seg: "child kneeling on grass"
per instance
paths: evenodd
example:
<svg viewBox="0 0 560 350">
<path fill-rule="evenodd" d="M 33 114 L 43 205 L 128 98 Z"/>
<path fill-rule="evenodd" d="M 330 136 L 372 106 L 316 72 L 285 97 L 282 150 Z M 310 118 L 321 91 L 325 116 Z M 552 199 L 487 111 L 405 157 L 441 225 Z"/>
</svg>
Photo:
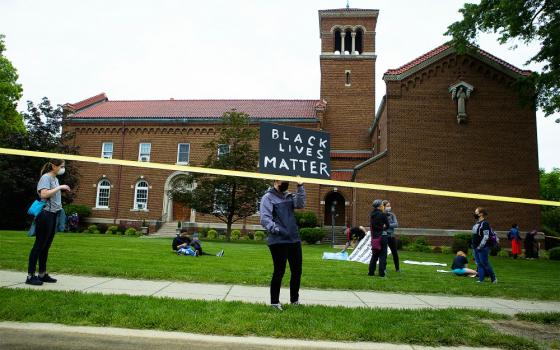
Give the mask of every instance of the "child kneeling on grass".
<svg viewBox="0 0 560 350">
<path fill-rule="evenodd" d="M 454 258 L 451 269 L 454 274 L 458 276 L 466 276 L 473 277 L 477 276 L 477 272 L 473 270 L 468 268 L 468 261 L 466 257 L 466 254 L 462 251 L 458 251 L 455 258 Z"/>
</svg>

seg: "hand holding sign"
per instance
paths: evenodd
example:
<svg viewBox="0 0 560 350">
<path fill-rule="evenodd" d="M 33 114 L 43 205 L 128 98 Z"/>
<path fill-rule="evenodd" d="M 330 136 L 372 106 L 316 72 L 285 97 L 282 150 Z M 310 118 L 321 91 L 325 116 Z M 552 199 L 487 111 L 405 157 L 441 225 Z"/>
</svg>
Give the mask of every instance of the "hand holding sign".
<svg viewBox="0 0 560 350">
<path fill-rule="evenodd" d="M 330 179 L 330 138 L 328 133 L 320 131 L 268 123 L 261 123 L 260 129 L 259 162 L 259 172 L 281 175 L 286 175 Z"/>
</svg>

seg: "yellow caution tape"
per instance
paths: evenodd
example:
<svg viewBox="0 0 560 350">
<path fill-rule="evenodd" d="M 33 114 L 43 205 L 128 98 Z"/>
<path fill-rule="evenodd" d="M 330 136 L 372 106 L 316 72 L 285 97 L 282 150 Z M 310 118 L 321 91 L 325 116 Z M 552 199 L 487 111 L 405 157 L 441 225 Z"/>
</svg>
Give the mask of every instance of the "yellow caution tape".
<svg viewBox="0 0 560 350">
<path fill-rule="evenodd" d="M 4 148 L 0 148 L 0 154 L 69 160 L 102 164 L 127 166 L 145 168 L 190 172 L 195 173 L 204 173 L 214 175 L 233 176 L 238 177 L 264 179 L 277 179 L 287 181 L 309 183 L 337 187 L 344 187 L 373 190 L 399 192 L 471 199 L 518 203 L 527 204 L 553 206 L 560 206 L 560 202 L 543 200 L 511 197 L 447 191 L 408 187 L 340 181 L 290 176 L 259 173 L 189 166 L 135 161 L 84 156 L 33 151 Z"/>
</svg>

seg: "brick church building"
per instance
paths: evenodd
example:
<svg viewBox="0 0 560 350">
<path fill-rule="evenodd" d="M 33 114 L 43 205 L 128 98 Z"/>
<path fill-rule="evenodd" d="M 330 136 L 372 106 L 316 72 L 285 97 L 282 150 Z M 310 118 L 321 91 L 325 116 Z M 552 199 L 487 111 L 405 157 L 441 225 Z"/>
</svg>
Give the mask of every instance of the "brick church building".
<svg viewBox="0 0 560 350">
<path fill-rule="evenodd" d="M 536 116 L 534 111 L 521 105 L 513 84 L 517 78 L 530 74 L 482 50 L 461 55 L 445 44 L 383 75 L 386 94 L 375 111 L 375 67 L 377 54 L 375 44 L 378 10 L 350 9 L 319 10 L 321 88 L 319 100 L 110 100 L 104 93 L 63 107 L 69 118 L 65 130 L 75 132 L 74 145 L 79 146 L 81 155 L 174 164 L 200 165 L 207 156 L 202 145 L 215 137 L 222 113 L 234 108 L 250 115 L 255 129 L 262 120 L 329 132 L 331 139 L 331 179 L 529 198 L 538 198 L 539 187 Z M 335 225 L 367 225 L 372 199 L 390 198 L 402 232 L 450 232 L 471 228 L 474 208 L 482 205 L 489 209 L 491 221 L 497 230 L 506 230 L 514 221 L 524 229 L 539 228 L 539 207 L 535 206 L 463 199 L 307 185 L 308 209 L 314 211 L 323 225 L 332 225 L 330 207 L 336 201 Z M 182 172 L 80 163 L 81 181 L 75 202 L 92 207 L 91 222 L 114 223 L 146 220 L 153 225 L 162 222 L 175 227 L 178 219 L 191 226 L 224 227 L 215 217 L 202 214 L 173 202 L 166 192 L 186 174 Z M 258 214 L 237 225 L 258 230 Z"/>
</svg>

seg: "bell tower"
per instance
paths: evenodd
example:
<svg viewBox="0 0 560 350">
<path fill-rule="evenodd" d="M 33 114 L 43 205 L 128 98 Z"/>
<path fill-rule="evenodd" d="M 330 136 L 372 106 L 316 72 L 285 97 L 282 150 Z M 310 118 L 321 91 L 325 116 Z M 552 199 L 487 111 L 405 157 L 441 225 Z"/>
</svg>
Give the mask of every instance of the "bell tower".
<svg viewBox="0 0 560 350">
<path fill-rule="evenodd" d="M 321 99 L 327 102 L 326 113 L 323 120 L 323 129 L 331 134 L 331 149 L 336 150 L 371 150 L 371 144 L 368 134 L 368 130 L 374 118 L 375 112 L 375 64 L 376 60 L 375 45 L 375 30 L 379 11 L 371 9 L 359 9 L 346 7 L 342 9 L 319 10 L 319 25 L 321 44 L 320 64 L 321 70 Z"/>
</svg>

